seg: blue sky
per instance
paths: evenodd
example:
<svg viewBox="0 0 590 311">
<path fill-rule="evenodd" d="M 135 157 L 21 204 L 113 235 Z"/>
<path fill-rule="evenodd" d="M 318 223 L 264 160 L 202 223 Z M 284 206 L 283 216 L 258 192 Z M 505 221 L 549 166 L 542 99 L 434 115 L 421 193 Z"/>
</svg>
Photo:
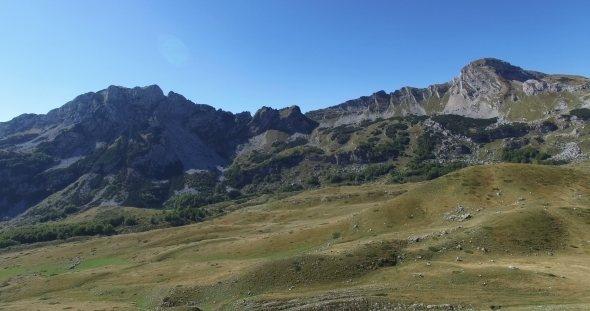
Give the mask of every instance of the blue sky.
<svg viewBox="0 0 590 311">
<path fill-rule="evenodd" d="M 130 87 L 157 84 L 166 92 L 175 91 L 196 102 L 235 112 L 255 111 L 262 106 L 280 108 L 297 104 L 305 111 L 326 107 L 381 90 L 390 92 L 404 86 L 421 87 L 450 80 L 469 62 L 484 57 L 497 57 L 524 68 L 550 73 L 565 73 L 590 76 L 590 26 L 587 15 L 590 11 L 590 1 L 580 0 L 548 1 L 483 1 L 305 0 L 190 0 L 186 1 L 76 0 L 0 0 L 0 121 L 6 121 L 22 113 L 45 113 L 66 103 L 80 94 L 103 89 L 111 85 Z"/>
</svg>

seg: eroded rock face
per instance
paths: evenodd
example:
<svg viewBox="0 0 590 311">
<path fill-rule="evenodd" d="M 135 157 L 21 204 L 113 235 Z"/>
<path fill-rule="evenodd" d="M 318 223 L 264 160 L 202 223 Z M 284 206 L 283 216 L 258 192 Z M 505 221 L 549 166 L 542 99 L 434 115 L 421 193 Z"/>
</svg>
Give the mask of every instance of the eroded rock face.
<svg viewBox="0 0 590 311">
<path fill-rule="evenodd" d="M 519 100 L 522 92 L 527 96 L 534 96 L 545 93 L 569 92 L 581 96 L 590 91 L 590 80 L 583 77 L 559 75 L 549 75 L 542 73 L 523 69 L 501 60 L 490 58 L 485 58 L 473 62 L 462 68 L 457 78 L 445 83 L 432 85 L 425 88 L 404 87 L 391 93 L 380 91 L 368 96 L 364 96 L 335 106 L 306 113 L 308 117 L 318 122 L 329 125 L 337 125 L 357 123 L 367 119 L 388 118 L 397 115 L 404 116 L 410 114 L 419 115 L 454 114 L 477 118 L 494 118 L 507 119 L 510 109 L 499 109 L 508 101 L 515 102 Z"/>
<path fill-rule="evenodd" d="M 249 112 L 235 114 L 205 105 L 196 104 L 173 92 L 165 96 L 157 84 L 146 87 L 127 88 L 112 86 L 100 91 L 80 95 L 60 108 L 52 110 L 46 115 L 22 115 L 8 122 L 0 123 L 0 159 L 7 165 L 0 164 L 0 189 L 5 196 L 0 202 L 0 219 L 6 216 L 14 216 L 52 195 L 66 189 L 72 183 L 80 184 L 92 173 L 95 187 L 107 187 L 115 182 L 130 183 L 150 183 L 154 180 L 168 181 L 171 177 L 191 171 L 213 170 L 228 166 L 237 145 L 268 129 L 276 129 L 291 134 L 301 133 L 308 134 L 319 125 L 304 116 L 297 106 L 279 110 L 264 107 L 253 118 Z M 124 190 L 117 192 L 101 191 L 99 197 L 78 193 L 79 186 L 68 192 L 77 193 L 77 204 L 124 201 L 129 191 Z"/>
<path fill-rule="evenodd" d="M 564 91 L 573 92 L 578 92 L 590 90 L 590 82 L 572 85 L 567 83 L 566 81 L 571 80 L 566 77 L 562 77 L 560 80 L 565 82 L 556 82 L 552 79 L 548 81 L 544 80 L 538 81 L 540 80 L 531 79 L 524 82 L 522 87 L 524 92 L 527 96 L 532 96 L 541 94 L 545 93 L 555 93 Z"/>
<path fill-rule="evenodd" d="M 258 134 L 262 133 L 268 130 L 278 130 L 292 135 L 296 133 L 310 134 L 319 124 L 303 115 L 299 107 L 297 106 L 291 106 L 291 107 L 278 110 L 268 107 L 263 107 L 257 111 L 248 125 L 253 133 Z"/>
<path fill-rule="evenodd" d="M 24 114 L 15 118 L 9 122 L 0 122 L 0 137 L 6 137 L 15 133 L 21 132 L 27 129 L 32 127 L 43 116 L 34 114 Z"/>
</svg>

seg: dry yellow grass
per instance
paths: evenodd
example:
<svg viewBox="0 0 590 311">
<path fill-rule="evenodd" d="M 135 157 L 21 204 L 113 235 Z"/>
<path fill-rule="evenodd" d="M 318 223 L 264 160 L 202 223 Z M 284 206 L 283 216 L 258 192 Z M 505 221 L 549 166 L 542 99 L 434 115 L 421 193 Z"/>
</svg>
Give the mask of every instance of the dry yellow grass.
<svg viewBox="0 0 590 311">
<path fill-rule="evenodd" d="M 193 302 L 204 310 L 229 310 L 260 309 L 262 305 L 298 308 L 330 304 L 335 302 L 376 303 L 384 306 L 415 303 L 460 305 L 464 308 L 489 309 L 491 305 L 527 310 L 540 305 L 561 309 L 582 309 L 590 306 L 590 208 L 590 177 L 583 163 L 578 167 L 557 167 L 510 164 L 471 167 L 429 182 L 400 185 L 373 185 L 319 189 L 237 210 L 222 217 L 195 225 L 108 237 L 85 238 L 61 244 L 35 245 L 15 251 L 0 251 L 0 310 L 151 310 L 161 306 Z M 461 222 L 444 218 L 470 213 L 473 217 Z M 70 259 L 83 258 L 81 265 L 69 271 Z M 360 302 L 349 302 L 357 297 Z"/>
</svg>

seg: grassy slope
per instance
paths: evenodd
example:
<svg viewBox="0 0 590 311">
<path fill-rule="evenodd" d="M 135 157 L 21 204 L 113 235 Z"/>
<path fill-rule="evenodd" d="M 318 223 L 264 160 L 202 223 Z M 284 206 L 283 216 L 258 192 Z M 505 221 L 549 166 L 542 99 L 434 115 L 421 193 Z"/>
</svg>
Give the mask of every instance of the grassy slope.
<svg viewBox="0 0 590 311">
<path fill-rule="evenodd" d="M 557 167 L 509 164 L 470 167 L 427 183 L 330 188 L 305 192 L 238 210 L 220 218 L 195 225 L 110 237 L 82 239 L 62 244 L 40 245 L 24 250 L 0 252 L 0 309 L 11 310 L 117 309 L 122 310 L 152 309 L 168 297 L 169 302 L 182 303 L 193 301 L 205 310 L 221 308 L 230 310 L 261 309 L 262 303 L 299 307 L 303 297 L 308 304 L 359 299 L 360 303 L 413 303 L 471 305 L 477 309 L 497 305 L 526 309 L 534 305 L 559 305 L 559 309 L 590 306 L 590 269 L 587 265 L 590 245 L 589 171 L 587 162 L 573 167 Z M 458 204 L 474 217 L 462 222 L 445 220 L 445 213 L 456 214 Z M 394 261 L 396 256 L 401 256 L 397 266 L 375 265 L 381 257 Z M 76 257 L 84 257 L 83 264 L 72 270 L 66 269 Z M 408 242 L 408 237 L 420 237 L 419 243 Z M 519 266 L 520 270 L 507 269 L 509 265 Z M 479 251 L 484 246 L 489 252 Z"/>
</svg>

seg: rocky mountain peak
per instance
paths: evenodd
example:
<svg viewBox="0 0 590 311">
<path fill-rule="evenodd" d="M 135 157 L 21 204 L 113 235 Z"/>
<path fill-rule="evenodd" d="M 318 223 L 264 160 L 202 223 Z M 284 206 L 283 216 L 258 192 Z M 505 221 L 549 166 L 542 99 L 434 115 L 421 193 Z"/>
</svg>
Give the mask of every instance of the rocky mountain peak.
<svg viewBox="0 0 590 311">
<path fill-rule="evenodd" d="M 298 117 L 296 116 L 302 115 L 301 111 L 299 106 L 293 105 L 293 106 L 285 108 L 279 110 L 279 114 L 281 115 L 281 118 Z"/>
<path fill-rule="evenodd" d="M 319 124 L 303 115 L 299 107 L 295 105 L 290 107 L 279 110 L 264 106 L 256 112 L 248 125 L 254 133 L 259 134 L 270 129 L 283 131 L 290 134 L 294 134 L 296 132 L 310 134 Z"/>
<path fill-rule="evenodd" d="M 101 92 L 103 96 L 105 105 L 114 105 L 129 104 L 143 106 L 152 106 L 165 99 L 166 97 L 161 89 L 158 85 L 152 85 L 144 87 L 127 88 L 119 86 L 110 86 Z"/>
<path fill-rule="evenodd" d="M 176 93 L 172 91 L 170 91 L 167 96 L 169 100 L 174 100 L 185 101 L 187 100 L 183 95 Z"/>
<path fill-rule="evenodd" d="M 530 79 L 539 79 L 546 75 L 538 72 L 524 70 L 521 67 L 515 66 L 505 61 L 493 58 L 483 58 L 478 60 L 477 60 L 470 63 L 461 69 L 461 75 L 473 76 L 474 74 L 478 73 L 484 77 L 491 78 L 494 76 L 498 76 L 508 80 L 523 82 Z"/>
</svg>

